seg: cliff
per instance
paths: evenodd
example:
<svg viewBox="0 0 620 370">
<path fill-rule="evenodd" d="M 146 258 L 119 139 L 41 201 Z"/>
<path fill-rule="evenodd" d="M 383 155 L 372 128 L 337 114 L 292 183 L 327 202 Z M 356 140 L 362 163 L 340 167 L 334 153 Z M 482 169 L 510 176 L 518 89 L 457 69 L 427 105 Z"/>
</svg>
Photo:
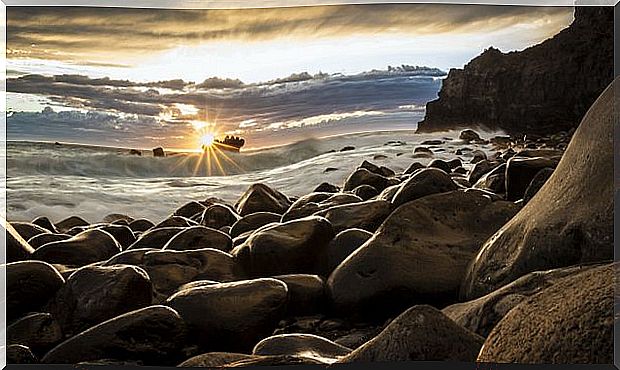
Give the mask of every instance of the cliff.
<svg viewBox="0 0 620 370">
<path fill-rule="evenodd" d="M 552 133 L 577 127 L 587 110 L 613 78 L 613 7 L 577 7 L 575 11 L 575 19 L 571 25 L 553 37 L 539 44 L 518 52 L 503 53 L 497 49 L 491 48 L 472 60 L 462 69 L 452 69 L 443 83 L 438 99 L 427 104 L 425 119 L 419 124 L 418 132 L 438 131 L 462 127 L 482 127 L 492 129 L 501 129 L 511 134 L 539 134 Z"/>
</svg>

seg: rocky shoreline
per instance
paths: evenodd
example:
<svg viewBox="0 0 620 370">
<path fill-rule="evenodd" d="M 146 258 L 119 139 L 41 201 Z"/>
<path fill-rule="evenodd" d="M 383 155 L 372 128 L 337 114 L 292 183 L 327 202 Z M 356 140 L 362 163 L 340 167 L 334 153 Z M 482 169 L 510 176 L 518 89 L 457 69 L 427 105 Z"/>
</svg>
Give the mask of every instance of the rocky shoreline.
<svg viewBox="0 0 620 370">
<path fill-rule="evenodd" d="M 353 362 L 429 360 L 537 363 L 613 363 L 614 281 L 619 266 L 613 263 L 613 85 L 598 99 L 576 131 L 536 137 L 482 137 L 473 130 L 462 131 L 452 161 L 432 159 L 437 143 L 429 142 L 411 153 L 412 165 L 402 173 L 365 161 L 340 185 L 319 183 L 315 192 L 295 198 L 264 184 L 254 184 L 232 205 L 213 198 L 185 204 L 160 223 L 119 214 L 108 215 L 93 225 L 76 216 L 54 223 L 42 216 L 30 222 L 7 222 L 7 362 L 14 363 L 128 364 L 202 367 L 349 363 Z M 490 157 L 480 148 L 496 148 Z"/>
</svg>

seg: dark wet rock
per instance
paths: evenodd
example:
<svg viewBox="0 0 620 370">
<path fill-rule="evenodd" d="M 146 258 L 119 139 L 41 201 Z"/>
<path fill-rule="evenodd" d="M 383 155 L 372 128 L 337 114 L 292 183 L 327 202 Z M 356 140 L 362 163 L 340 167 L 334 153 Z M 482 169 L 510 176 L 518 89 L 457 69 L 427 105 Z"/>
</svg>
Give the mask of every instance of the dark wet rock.
<svg viewBox="0 0 620 370">
<path fill-rule="evenodd" d="M 66 282 L 56 293 L 44 309 L 55 317 L 61 326 L 63 333 L 67 336 L 74 335 L 92 326 L 119 315 L 151 304 L 152 296 L 152 285 L 146 272 L 138 267 L 127 265 L 117 265 L 105 267 L 88 266 L 77 270 L 68 278 Z"/>
<path fill-rule="evenodd" d="M 151 228 L 156 229 L 170 227 L 183 227 L 183 228 L 197 225 L 197 222 L 185 217 L 179 216 L 171 216 L 162 221 Z"/>
<path fill-rule="evenodd" d="M 376 230 L 392 211 L 392 203 L 382 200 L 370 200 L 364 202 L 335 206 L 314 214 L 316 216 L 320 216 L 326 218 L 331 224 L 335 233 L 348 229 L 355 228 L 363 229 L 372 232 Z"/>
<path fill-rule="evenodd" d="M 557 161 L 550 159 L 539 157 L 534 158 L 516 157 L 516 156 L 508 160 L 506 170 L 506 196 L 508 200 L 515 201 L 519 199 L 522 199 L 528 186 L 539 171 L 546 168 L 555 168 Z"/>
<path fill-rule="evenodd" d="M 104 231 L 105 231 L 112 235 L 117 242 L 121 245 L 122 249 L 125 249 L 135 242 L 136 238 L 132 230 L 128 226 L 122 225 L 111 224 L 97 228 Z"/>
<path fill-rule="evenodd" d="M 511 310 L 529 297 L 534 295 L 554 284 L 559 280 L 567 276 L 576 274 L 594 267 L 592 266 L 579 266 L 575 267 L 565 268 L 544 271 L 532 272 L 482 297 L 471 301 L 455 304 L 442 309 L 443 313 L 460 325 L 486 338 L 496 324 Z"/>
<path fill-rule="evenodd" d="M 174 211 L 173 215 L 178 216 L 189 218 L 195 215 L 203 212 L 206 208 L 205 206 L 200 203 L 195 201 L 192 201 L 185 204 L 179 208 L 175 211 Z"/>
<path fill-rule="evenodd" d="M 270 212 L 279 214 L 283 214 L 290 206 L 292 202 L 283 194 L 263 184 L 252 184 L 239 199 L 236 204 L 235 207 L 239 215 L 243 216 L 257 212 Z"/>
<path fill-rule="evenodd" d="M 32 352 L 27 346 L 17 344 L 7 345 L 5 354 L 6 358 L 6 364 L 35 364 L 39 362 Z"/>
<path fill-rule="evenodd" d="M 42 360 L 43 363 L 60 364 L 60 363 L 73 364 L 84 361 L 98 360 L 112 355 L 115 360 L 138 360 L 147 365 L 173 365 L 178 363 L 179 352 L 184 340 L 184 324 L 177 312 L 167 306 L 150 306 L 115 317 L 86 330 L 60 344 L 45 355 Z"/>
<path fill-rule="evenodd" d="M 440 311 L 433 307 L 425 305 L 418 305 L 410 308 L 395 319 L 376 337 L 355 350 L 338 362 L 343 363 L 389 361 L 454 361 L 471 362 L 475 361 L 484 339 L 476 334 L 471 332 L 455 323 Z"/>
<path fill-rule="evenodd" d="M 499 166 L 499 163 L 487 160 L 483 160 L 476 163 L 471 169 L 468 176 L 468 180 L 471 184 L 475 184 L 479 179 L 487 173 L 494 169 L 495 167 Z"/>
<path fill-rule="evenodd" d="M 532 271 L 551 269 L 583 263 L 613 260 L 613 223 L 614 217 L 613 206 L 614 192 L 613 129 L 617 111 L 613 109 L 614 85 L 611 85 L 592 107 L 575 133 L 562 159 L 551 177 L 537 195 L 526 204 L 516 216 L 483 245 L 480 252 L 470 268 L 467 279 L 463 285 L 463 296 L 467 299 L 473 299 L 489 293 Z"/>
<path fill-rule="evenodd" d="M 323 362 L 332 362 L 343 356 L 348 355 L 352 350 L 330 340 L 316 335 L 308 334 L 283 334 L 269 337 L 262 340 L 253 349 L 252 354 L 257 355 L 278 355 L 305 356 L 315 358 Z"/>
<path fill-rule="evenodd" d="M 364 160 L 360 166 L 357 168 L 363 168 L 368 170 L 369 171 L 382 176 L 386 177 L 390 177 L 395 175 L 394 171 L 386 167 L 382 166 L 378 166 L 368 161 Z"/>
<path fill-rule="evenodd" d="M 35 218 L 32 222 L 32 224 L 39 226 L 47 230 L 52 233 L 57 233 L 56 227 L 54 225 L 48 218 L 44 216 L 42 216 Z"/>
<path fill-rule="evenodd" d="M 253 355 L 244 354 L 240 353 L 224 352 L 210 352 L 202 354 L 189 358 L 177 366 L 180 367 L 193 367 L 216 368 L 241 360 L 248 359 L 254 357 Z"/>
<path fill-rule="evenodd" d="M 334 232 L 330 223 L 325 218 L 312 216 L 279 224 L 267 225 L 254 233 L 241 245 L 235 248 L 232 253 L 249 276 L 259 277 L 295 273 L 317 273 L 321 260 L 325 254 L 328 244 L 334 236 Z"/>
<path fill-rule="evenodd" d="M 416 171 L 423 168 L 425 168 L 427 167 L 418 162 L 414 162 L 405 170 L 404 174 L 412 174 Z"/>
<path fill-rule="evenodd" d="M 454 168 L 452 171 L 452 173 L 461 174 L 467 174 L 468 170 L 461 166 L 458 167 Z"/>
<path fill-rule="evenodd" d="M 200 220 L 200 224 L 204 226 L 210 227 L 214 229 L 219 229 L 225 226 L 231 226 L 240 219 L 240 216 L 236 214 L 235 210 L 231 207 L 223 204 L 215 204 L 210 206 L 203 212 Z"/>
<path fill-rule="evenodd" d="M 451 173 L 451 167 L 446 161 L 439 159 L 435 159 L 429 163 L 428 168 L 436 168 L 442 170 L 447 173 Z"/>
<path fill-rule="evenodd" d="M 613 11 L 604 7 L 575 7 L 575 21 L 556 35 L 537 45 L 518 52 L 503 53 L 497 49 L 490 48 L 467 64 L 463 69 L 452 69 L 443 83 L 438 99 L 427 104 L 425 120 L 418 124 L 418 132 L 442 131 L 459 127 L 479 125 L 493 129 L 499 129 L 511 134 L 553 133 L 575 127 L 597 97 L 614 78 L 613 59 L 614 54 Z M 548 76 L 560 76 L 555 79 Z"/>
<path fill-rule="evenodd" d="M 505 164 L 501 164 L 481 177 L 472 187 L 481 189 L 488 190 L 496 194 L 505 194 L 505 174 L 506 166 Z"/>
<path fill-rule="evenodd" d="M 23 222 L 11 222 L 11 224 L 17 232 L 24 240 L 28 240 L 33 237 L 37 235 L 46 233 L 50 233 L 50 231 L 40 226 L 31 223 Z"/>
<path fill-rule="evenodd" d="M 60 326 L 56 320 L 48 313 L 32 313 L 14 322 L 6 328 L 6 345 L 19 344 L 24 345 L 30 348 L 32 352 L 39 355 L 43 354 L 53 346 L 60 342 L 63 338 Z"/>
<path fill-rule="evenodd" d="M 404 204 L 393 212 L 370 240 L 358 249 L 331 274 L 328 281 L 329 294 L 336 308 L 345 313 L 366 315 L 371 312 L 374 317 L 392 313 L 415 302 L 451 303 L 456 301 L 459 288 L 469 263 L 475 256 L 483 242 L 515 214 L 519 208 L 511 202 L 499 201 L 494 202 L 479 194 L 454 191 L 429 196 Z"/>
<path fill-rule="evenodd" d="M 20 236 L 10 223 L 5 221 L 4 219 L 0 219 L 2 221 L 0 230 L 6 237 L 6 262 L 15 262 L 29 259 L 34 252 L 34 248 L 28 244 L 29 243 Z"/>
<path fill-rule="evenodd" d="M 352 193 L 357 196 L 359 197 L 363 200 L 368 200 L 378 195 L 380 193 L 373 186 L 369 185 L 361 185 L 353 189 Z"/>
<path fill-rule="evenodd" d="M 338 186 L 325 182 L 323 182 L 312 191 L 315 192 L 321 192 L 332 193 L 336 193 L 340 191 L 340 189 Z"/>
<path fill-rule="evenodd" d="M 491 191 L 484 189 L 473 188 L 469 188 L 464 190 L 465 193 L 475 193 L 487 198 L 491 200 L 491 201 L 504 200 L 503 196 L 495 193 Z M 517 208 L 520 209 L 522 205 L 515 202 L 512 202 L 519 207 Z"/>
<path fill-rule="evenodd" d="M 475 131 L 470 129 L 466 129 L 466 130 L 461 131 L 459 135 L 459 139 L 467 142 L 476 141 L 480 141 L 481 139 L 480 135 L 476 132 Z"/>
<path fill-rule="evenodd" d="M 323 273 L 327 276 L 343 261 L 352 253 L 374 235 L 371 232 L 360 229 L 348 229 L 337 234 L 328 246 L 326 265 L 326 267 Z"/>
<path fill-rule="evenodd" d="M 60 232 L 63 233 L 69 230 L 74 227 L 79 226 L 88 226 L 89 222 L 77 216 L 73 216 L 66 218 L 55 224 L 56 229 Z"/>
<path fill-rule="evenodd" d="M 377 154 L 373 156 L 373 160 L 383 160 L 388 159 L 388 156 L 381 154 Z"/>
<path fill-rule="evenodd" d="M 486 154 L 484 151 L 480 150 L 474 150 L 472 153 L 472 158 L 470 162 L 470 163 L 474 164 L 488 159 Z"/>
<path fill-rule="evenodd" d="M 341 147 L 340 152 L 349 151 L 355 150 L 355 147 L 353 146 L 346 146 L 342 148 Z"/>
<path fill-rule="evenodd" d="M 153 156 L 156 157 L 164 157 L 167 155 L 162 147 L 158 147 L 153 149 L 152 148 Z"/>
<path fill-rule="evenodd" d="M 246 232 L 255 230 L 265 225 L 276 222 L 279 222 L 281 218 L 281 215 L 275 213 L 265 212 L 256 212 L 245 216 L 240 219 L 232 225 L 232 229 L 230 231 L 230 235 L 234 238 Z"/>
<path fill-rule="evenodd" d="M 512 142 L 512 138 L 509 136 L 494 136 L 489 140 L 491 144 L 501 147 L 505 147 L 509 146 Z"/>
<path fill-rule="evenodd" d="M 478 357 L 478 361 L 500 363 L 507 362 L 529 364 L 533 363 L 548 364 L 571 364 L 575 363 L 588 364 L 611 364 L 614 360 L 614 279 L 620 277 L 618 264 L 611 264 L 582 272 L 562 279 L 550 287 L 524 301 L 509 312 L 490 333 Z"/>
<path fill-rule="evenodd" d="M 121 251 L 120 245 L 109 233 L 102 230 L 92 229 L 80 233 L 69 239 L 48 243 L 36 249 L 32 255 L 32 259 L 53 263 L 62 264 L 72 266 L 83 266 L 92 263 L 106 260 L 113 256 Z"/>
<path fill-rule="evenodd" d="M 167 304 L 178 312 L 187 324 L 189 331 L 189 336 L 203 348 L 211 350 L 217 350 L 223 348 L 234 351 L 248 351 L 257 341 L 271 333 L 284 313 L 288 294 L 286 284 L 276 279 L 257 279 L 210 285 L 184 290 L 176 293 L 168 299 Z"/>
<path fill-rule="evenodd" d="M 287 316 L 300 316 L 312 314 L 319 312 L 324 311 L 325 307 L 325 283 L 323 279 L 317 275 L 301 274 L 283 275 L 275 276 L 272 278 L 282 281 L 287 285 L 288 293 Z"/>
<path fill-rule="evenodd" d="M 452 180 L 457 186 L 457 188 L 461 190 L 465 190 L 471 187 L 472 185 L 467 179 L 467 178 L 462 175 L 451 173 L 450 176 Z"/>
<path fill-rule="evenodd" d="M 232 240 L 229 235 L 218 230 L 212 228 L 201 226 L 194 226 L 185 229 L 174 235 L 165 245 L 163 249 L 170 250 L 188 250 L 210 248 L 226 251 L 230 251 L 232 247 Z"/>
<path fill-rule="evenodd" d="M 160 249 L 148 248 L 141 248 L 137 249 L 133 249 L 124 251 L 115 255 L 102 264 L 102 266 L 123 265 L 123 264 L 134 265 L 138 265 L 142 264 L 145 253 L 152 251 L 157 251 Z"/>
<path fill-rule="evenodd" d="M 392 201 L 395 195 L 401 187 L 400 185 L 394 185 L 389 187 L 388 187 L 381 192 L 375 199 L 378 200 Z"/>
<path fill-rule="evenodd" d="M 405 203 L 433 194 L 446 192 L 456 190 L 457 187 L 448 174 L 441 170 L 433 168 L 426 168 L 415 173 L 401 185 L 399 190 L 395 194 L 392 200 L 393 205 L 397 207 Z"/>
<path fill-rule="evenodd" d="M 432 140 L 426 140 L 422 142 L 421 141 L 421 145 L 440 145 L 444 143 L 442 140 L 434 139 L 430 139 Z"/>
<path fill-rule="evenodd" d="M 531 200 L 547 181 L 550 178 L 554 171 L 554 169 L 550 168 L 544 168 L 537 173 L 532 180 L 526 189 L 523 198 L 525 204 Z"/>
<path fill-rule="evenodd" d="M 332 167 L 328 167 L 324 169 L 323 173 L 328 173 L 340 170 L 337 168 Z"/>
<path fill-rule="evenodd" d="M 165 250 L 159 251 L 148 251 L 143 255 L 143 259 L 140 265 L 148 274 L 155 290 L 167 297 L 182 285 L 195 280 L 213 280 L 223 282 L 236 280 L 237 276 L 241 273 L 236 270 L 236 266 L 232 256 L 219 250 L 209 248 L 184 251 Z"/>
<path fill-rule="evenodd" d="M 454 158 L 454 159 L 447 161 L 448 167 L 449 165 L 450 170 L 454 170 L 455 168 L 462 167 L 462 161 L 458 158 Z M 447 171 L 448 173 L 451 171 Z"/>
<path fill-rule="evenodd" d="M 138 219 L 134 220 L 129 223 L 129 227 L 135 232 L 144 232 L 151 228 L 155 225 L 150 221 L 146 219 Z"/>
<path fill-rule="evenodd" d="M 359 168 L 352 173 L 345 181 L 343 188 L 344 191 L 350 191 L 361 185 L 370 185 L 374 187 L 380 191 L 386 188 L 388 184 L 388 180 L 387 177 L 377 174 L 368 170 L 364 168 Z"/>
<path fill-rule="evenodd" d="M 563 154 L 563 150 L 551 149 L 524 149 L 518 151 L 514 156 L 519 157 L 532 158 L 541 157 L 549 159 L 555 159 L 559 160 Z"/>
<path fill-rule="evenodd" d="M 45 304 L 64 284 L 64 280 L 58 271 L 50 264 L 38 261 L 22 261 L 18 262 L 9 263 L 5 265 L 6 281 L 6 317 L 9 322 L 20 317 L 29 312 L 39 311 Z"/>
<path fill-rule="evenodd" d="M 161 249 L 177 234 L 186 229 L 181 227 L 163 227 L 165 228 L 154 229 L 150 229 L 142 234 L 128 249 L 135 249 L 148 248 Z"/>
<path fill-rule="evenodd" d="M 361 198 L 353 194 L 343 193 L 311 193 L 301 197 L 293 203 L 289 209 L 282 217 L 281 221 L 285 222 L 309 216 L 315 213 L 335 206 L 340 205 L 362 202 Z"/>
</svg>

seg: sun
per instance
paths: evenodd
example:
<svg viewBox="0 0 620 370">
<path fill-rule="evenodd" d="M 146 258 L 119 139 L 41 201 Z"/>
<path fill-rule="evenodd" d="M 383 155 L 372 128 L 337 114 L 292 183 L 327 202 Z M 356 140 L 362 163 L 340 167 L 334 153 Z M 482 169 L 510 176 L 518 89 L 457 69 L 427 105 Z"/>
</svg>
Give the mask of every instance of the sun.
<svg viewBox="0 0 620 370">
<path fill-rule="evenodd" d="M 203 146 L 207 146 L 208 147 L 212 145 L 215 139 L 215 137 L 213 134 L 209 133 L 205 134 L 203 134 L 200 139 L 201 147 Z"/>
</svg>

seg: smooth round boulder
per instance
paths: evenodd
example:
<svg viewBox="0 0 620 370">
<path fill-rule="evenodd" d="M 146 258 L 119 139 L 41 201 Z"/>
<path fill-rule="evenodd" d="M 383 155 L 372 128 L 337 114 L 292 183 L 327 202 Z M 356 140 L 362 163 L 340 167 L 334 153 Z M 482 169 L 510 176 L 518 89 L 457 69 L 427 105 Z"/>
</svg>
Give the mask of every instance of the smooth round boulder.
<svg viewBox="0 0 620 370">
<path fill-rule="evenodd" d="M 136 249 L 127 250 L 117 254 L 106 261 L 100 266 L 107 266 L 128 264 L 129 265 L 138 265 L 143 264 L 144 254 L 151 251 L 158 251 L 158 249 L 148 248 L 142 248 Z"/>
<path fill-rule="evenodd" d="M 6 343 L 10 345 L 13 344 L 19 344 L 24 345 L 30 348 L 32 352 L 38 355 L 42 355 L 53 346 L 60 342 L 63 338 L 61 328 L 57 321 L 48 313 L 32 313 L 14 322 L 6 328 Z"/>
<path fill-rule="evenodd" d="M 5 351 L 6 361 L 7 364 L 35 364 L 39 362 L 32 352 L 27 346 L 16 344 L 12 344 L 7 346 Z"/>
<path fill-rule="evenodd" d="M 320 276 L 307 274 L 290 274 L 288 275 L 280 275 L 272 277 L 287 284 L 288 292 L 287 316 L 300 316 L 309 315 L 325 311 L 325 282 Z"/>
<path fill-rule="evenodd" d="M 285 222 L 306 217 L 334 206 L 362 202 L 361 198 L 353 194 L 345 193 L 338 193 L 334 194 L 330 193 L 310 193 L 296 200 L 282 217 L 280 222 Z"/>
<path fill-rule="evenodd" d="M 127 248 L 128 250 L 135 249 L 149 248 L 158 249 L 162 249 L 172 238 L 173 236 L 186 229 L 181 227 L 166 227 L 162 228 L 152 228 L 145 232 L 131 245 Z"/>
<path fill-rule="evenodd" d="M 431 302 L 439 304 L 452 303 L 457 300 L 459 288 L 471 259 L 475 257 L 481 244 L 517 212 L 518 207 L 511 202 L 495 201 L 476 193 L 466 193 L 461 190 L 424 197 L 404 204 L 393 212 L 370 240 L 358 249 L 333 271 L 328 280 L 328 289 L 334 306 L 343 313 L 354 314 L 371 314 L 375 317 L 394 313 L 417 302 Z"/>
<path fill-rule="evenodd" d="M 484 341 L 482 337 L 459 326 L 434 307 L 426 305 L 419 305 L 410 308 L 396 318 L 377 336 L 338 361 L 339 363 L 401 361 L 449 361 L 474 362 Z"/>
<path fill-rule="evenodd" d="M 281 215 L 275 213 L 265 212 L 256 212 L 245 216 L 240 219 L 233 224 L 230 233 L 231 237 L 233 238 L 237 237 L 246 232 L 255 230 L 261 227 L 270 223 L 279 222 L 281 218 Z"/>
<path fill-rule="evenodd" d="M 378 195 L 379 193 L 376 188 L 370 185 L 361 185 L 352 190 L 353 194 L 359 197 L 363 200 L 368 200 Z"/>
<path fill-rule="evenodd" d="M 597 100 L 581 122 L 555 171 L 534 197 L 503 227 L 484 244 L 471 265 L 462 287 L 462 299 L 469 300 L 483 296 L 505 285 L 530 272 L 587 263 L 608 261 L 614 259 L 614 170 L 613 129 L 618 113 L 614 106 L 614 83 Z"/>
<path fill-rule="evenodd" d="M 119 221 L 122 225 L 124 223 L 128 224 L 134 220 L 133 218 L 127 215 L 123 214 L 116 213 L 112 213 L 103 217 L 102 222 L 106 223 L 115 224 L 119 223 Z"/>
<path fill-rule="evenodd" d="M 136 238 L 132 230 L 128 226 L 124 225 L 110 224 L 97 228 L 107 232 L 113 236 L 115 240 L 119 243 L 122 249 L 125 249 L 135 242 Z"/>
<path fill-rule="evenodd" d="M 232 247 L 232 239 L 225 233 L 215 229 L 203 226 L 194 226 L 192 227 L 186 228 L 173 236 L 163 247 L 164 250 L 178 250 L 178 251 L 210 248 L 225 251 L 230 251 Z"/>
<path fill-rule="evenodd" d="M 265 356 L 274 355 L 283 355 L 311 357 L 326 363 L 331 363 L 351 353 L 351 349 L 338 344 L 330 340 L 316 335 L 299 333 L 301 334 L 284 334 L 271 336 L 260 341 L 252 350 L 252 355 L 261 355 Z"/>
<path fill-rule="evenodd" d="M 256 184 L 252 184 L 240 198 L 235 205 L 238 214 L 242 216 L 257 212 L 270 212 L 280 214 L 284 214 L 291 204 L 291 202 L 288 197 L 264 184 L 258 183 Z"/>
<path fill-rule="evenodd" d="M 373 233 L 360 229 L 347 229 L 337 234 L 329 244 L 327 253 L 326 266 L 322 273 L 325 276 L 329 276 L 333 270 L 358 248 L 373 236 Z"/>
<path fill-rule="evenodd" d="M 82 218 L 77 216 L 71 216 L 62 220 L 55 224 L 56 229 L 61 233 L 65 233 L 71 229 L 72 228 L 78 226 L 88 226 L 90 223 Z"/>
<path fill-rule="evenodd" d="M 506 170 L 505 174 L 506 182 L 506 199 L 508 200 L 515 201 L 523 198 L 524 195 L 527 188 L 539 171 L 546 168 L 555 168 L 557 164 L 557 160 L 547 158 L 539 157 L 532 158 L 515 156 L 509 159 L 506 165 Z"/>
<path fill-rule="evenodd" d="M 146 272 L 139 267 L 127 265 L 116 265 L 107 267 L 91 266 L 82 267 L 71 274 L 66 282 L 44 308 L 45 312 L 49 312 L 60 324 L 63 332 L 67 337 L 121 314 L 150 305 L 152 301 L 152 285 Z"/>
<path fill-rule="evenodd" d="M 347 229 L 356 228 L 374 232 L 388 216 L 392 210 L 392 203 L 382 200 L 370 200 L 357 203 L 341 205 L 332 207 L 314 214 L 314 216 L 324 217 L 332 224 L 333 230 L 337 233 Z"/>
<path fill-rule="evenodd" d="M 6 279 L 6 315 L 8 322 L 18 318 L 29 312 L 39 311 L 46 303 L 62 287 L 65 282 L 60 274 L 54 267 L 47 263 L 38 261 L 23 261 L 19 262 L 8 263 L 4 266 Z"/>
<path fill-rule="evenodd" d="M 50 231 L 40 226 L 31 223 L 23 222 L 10 222 L 17 232 L 24 240 L 28 240 L 36 235 L 50 233 Z"/>
<path fill-rule="evenodd" d="M 554 171 L 554 169 L 550 168 L 544 168 L 537 173 L 532 180 L 526 189 L 523 198 L 524 203 L 526 204 L 533 198 L 546 182 L 550 178 Z"/>
<path fill-rule="evenodd" d="M 451 173 L 451 166 L 446 161 L 439 159 L 434 159 L 429 163 L 427 167 L 430 168 L 436 168 L 442 170 L 447 173 Z"/>
<path fill-rule="evenodd" d="M 39 216 L 32 221 L 32 224 L 42 227 L 52 233 L 58 233 L 57 229 L 56 228 L 52 222 L 47 217 L 43 216 Z"/>
<path fill-rule="evenodd" d="M 151 228 L 155 226 L 152 222 L 146 219 L 138 219 L 131 221 L 128 226 L 129 226 L 131 230 L 135 233 L 140 232 L 144 232 Z"/>
<path fill-rule="evenodd" d="M 459 139 L 464 141 L 466 142 L 477 141 L 481 140 L 481 139 L 480 135 L 476 132 L 470 129 L 466 129 L 466 130 L 461 131 L 459 135 Z"/>
<path fill-rule="evenodd" d="M 210 350 L 223 349 L 242 352 L 250 350 L 257 341 L 271 333 L 284 313 L 288 292 L 286 284 L 279 280 L 267 278 L 216 284 L 178 291 L 167 300 L 167 304 L 178 312 L 188 326 L 189 338 L 202 348 Z"/>
<path fill-rule="evenodd" d="M 201 216 L 199 223 L 204 226 L 209 227 L 215 229 L 220 229 L 225 226 L 231 226 L 240 219 L 240 216 L 236 214 L 235 210 L 231 207 L 221 204 L 214 204 L 205 209 Z"/>
<path fill-rule="evenodd" d="M 483 160 L 476 163 L 470 170 L 467 179 L 470 184 L 474 184 L 484 175 L 492 170 L 501 164 L 487 160 Z"/>
<path fill-rule="evenodd" d="M 340 191 L 340 189 L 338 186 L 325 182 L 323 182 L 314 189 L 313 192 L 319 192 L 336 193 Z"/>
<path fill-rule="evenodd" d="M 328 244 L 334 236 L 334 231 L 329 221 L 321 217 L 312 216 L 279 224 L 267 225 L 256 231 L 242 244 L 233 250 L 232 254 L 247 274 L 252 277 L 260 277 L 296 273 L 315 273 L 319 271 L 321 262 L 325 255 Z"/>
<path fill-rule="evenodd" d="M 566 277 L 548 288 L 524 301 L 509 312 L 490 333 L 478 357 L 478 362 L 538 364 L 612 364 L 614 360 L 614 280 L 620 277 L 620 267 L 617 263 L 590 269 L 581 273 Z"/>
<path fill-rule="evenodd" d="M 343 191 L 350 191 L 356 188 L 361 185 L 368 185 L 372 186 L 379 191 L 381 191 L 387 187 L 388 183 L 388 178 L 379 174 L 370 171 L 364 168 L 357 168 L 345 181 L 343 187 Z"/>
<path fill-rule="evenodd" d="M 185 217 L 179 216 L 174 216 L 174 215 L 165 219 L 159 223 L 152 227 L 152 229 L 166 228 L 171 227 L 179 227 L 184 228 L 197 225 L 197 222 Z"/>
<path fill-rule="evenodd" d="M 413 162 L 404 172 L 404 174 L 412 174 L 418 170 L 424 168 L 426 168 L 426 166 L 425 166 L 419 162 Z"/>
<path fill-rule="evenodd" d="M 81 232 L 69 239 L 48 243 L 36 249 L 32 254 L 31 258 L 37 260 L 58 264 L 73 266 L 82 266 L 96 262 L 103 261 L 108 259 L 121 251 L 121 246 L 112 235 L 105 231 L 97 229 L 92 229 Z"/>
<path fill-rule="evenodd" d="M 407 202 L 433 194 L 447 192 L 458 189 L 456 185 L 449 175 L 444 171 L 434 168 L 428 168 L 416 172 L 408 179 L 403 183 L 395 194 L 392 200 L 394 207 L 397 207 Z"/>
<path fill-rule="evenodd" d="M 505 164 L 501 164 L 481 177 L 473 186 L 474 188 L 486 190 L 490 191 L 496 194 L 505 194 L 505 172 L 506 166 Z"/>
<path fill-rule="evenodd" d="M 184 342 L 184 323 L 178 313 L 169 307 L 163 306 L 150 306 L 118 316 L 94 326 L 66 340 L 47 353 L 42 359 L 41 363 L 56 364 L 74 364 L 84 361 L 98 360 L 110 357 L 117 361 L 135 360 L 147 365 L 168 366 L 177 364 L 180 353 L 180 349 Z"/>
<path fill-rule="evenodd" d="M 28 243 L 32 248 L 36 249 L 44 245 L 52 242 L 66 240 L 72 237 L 71 235 L 65 234 L 43 233 L 44 234 L 39 234 L 29 239 Z"/>
<path fill-rule="evenodd" d="M 174 211 L 173 216 L 181 216 L 186 218 L 190 218 L 195 215 L 203 212 L 207 208 L 202 204 L 196 201 L 192 201 L 185 204 L 178 209 Z"/>
</svg>

